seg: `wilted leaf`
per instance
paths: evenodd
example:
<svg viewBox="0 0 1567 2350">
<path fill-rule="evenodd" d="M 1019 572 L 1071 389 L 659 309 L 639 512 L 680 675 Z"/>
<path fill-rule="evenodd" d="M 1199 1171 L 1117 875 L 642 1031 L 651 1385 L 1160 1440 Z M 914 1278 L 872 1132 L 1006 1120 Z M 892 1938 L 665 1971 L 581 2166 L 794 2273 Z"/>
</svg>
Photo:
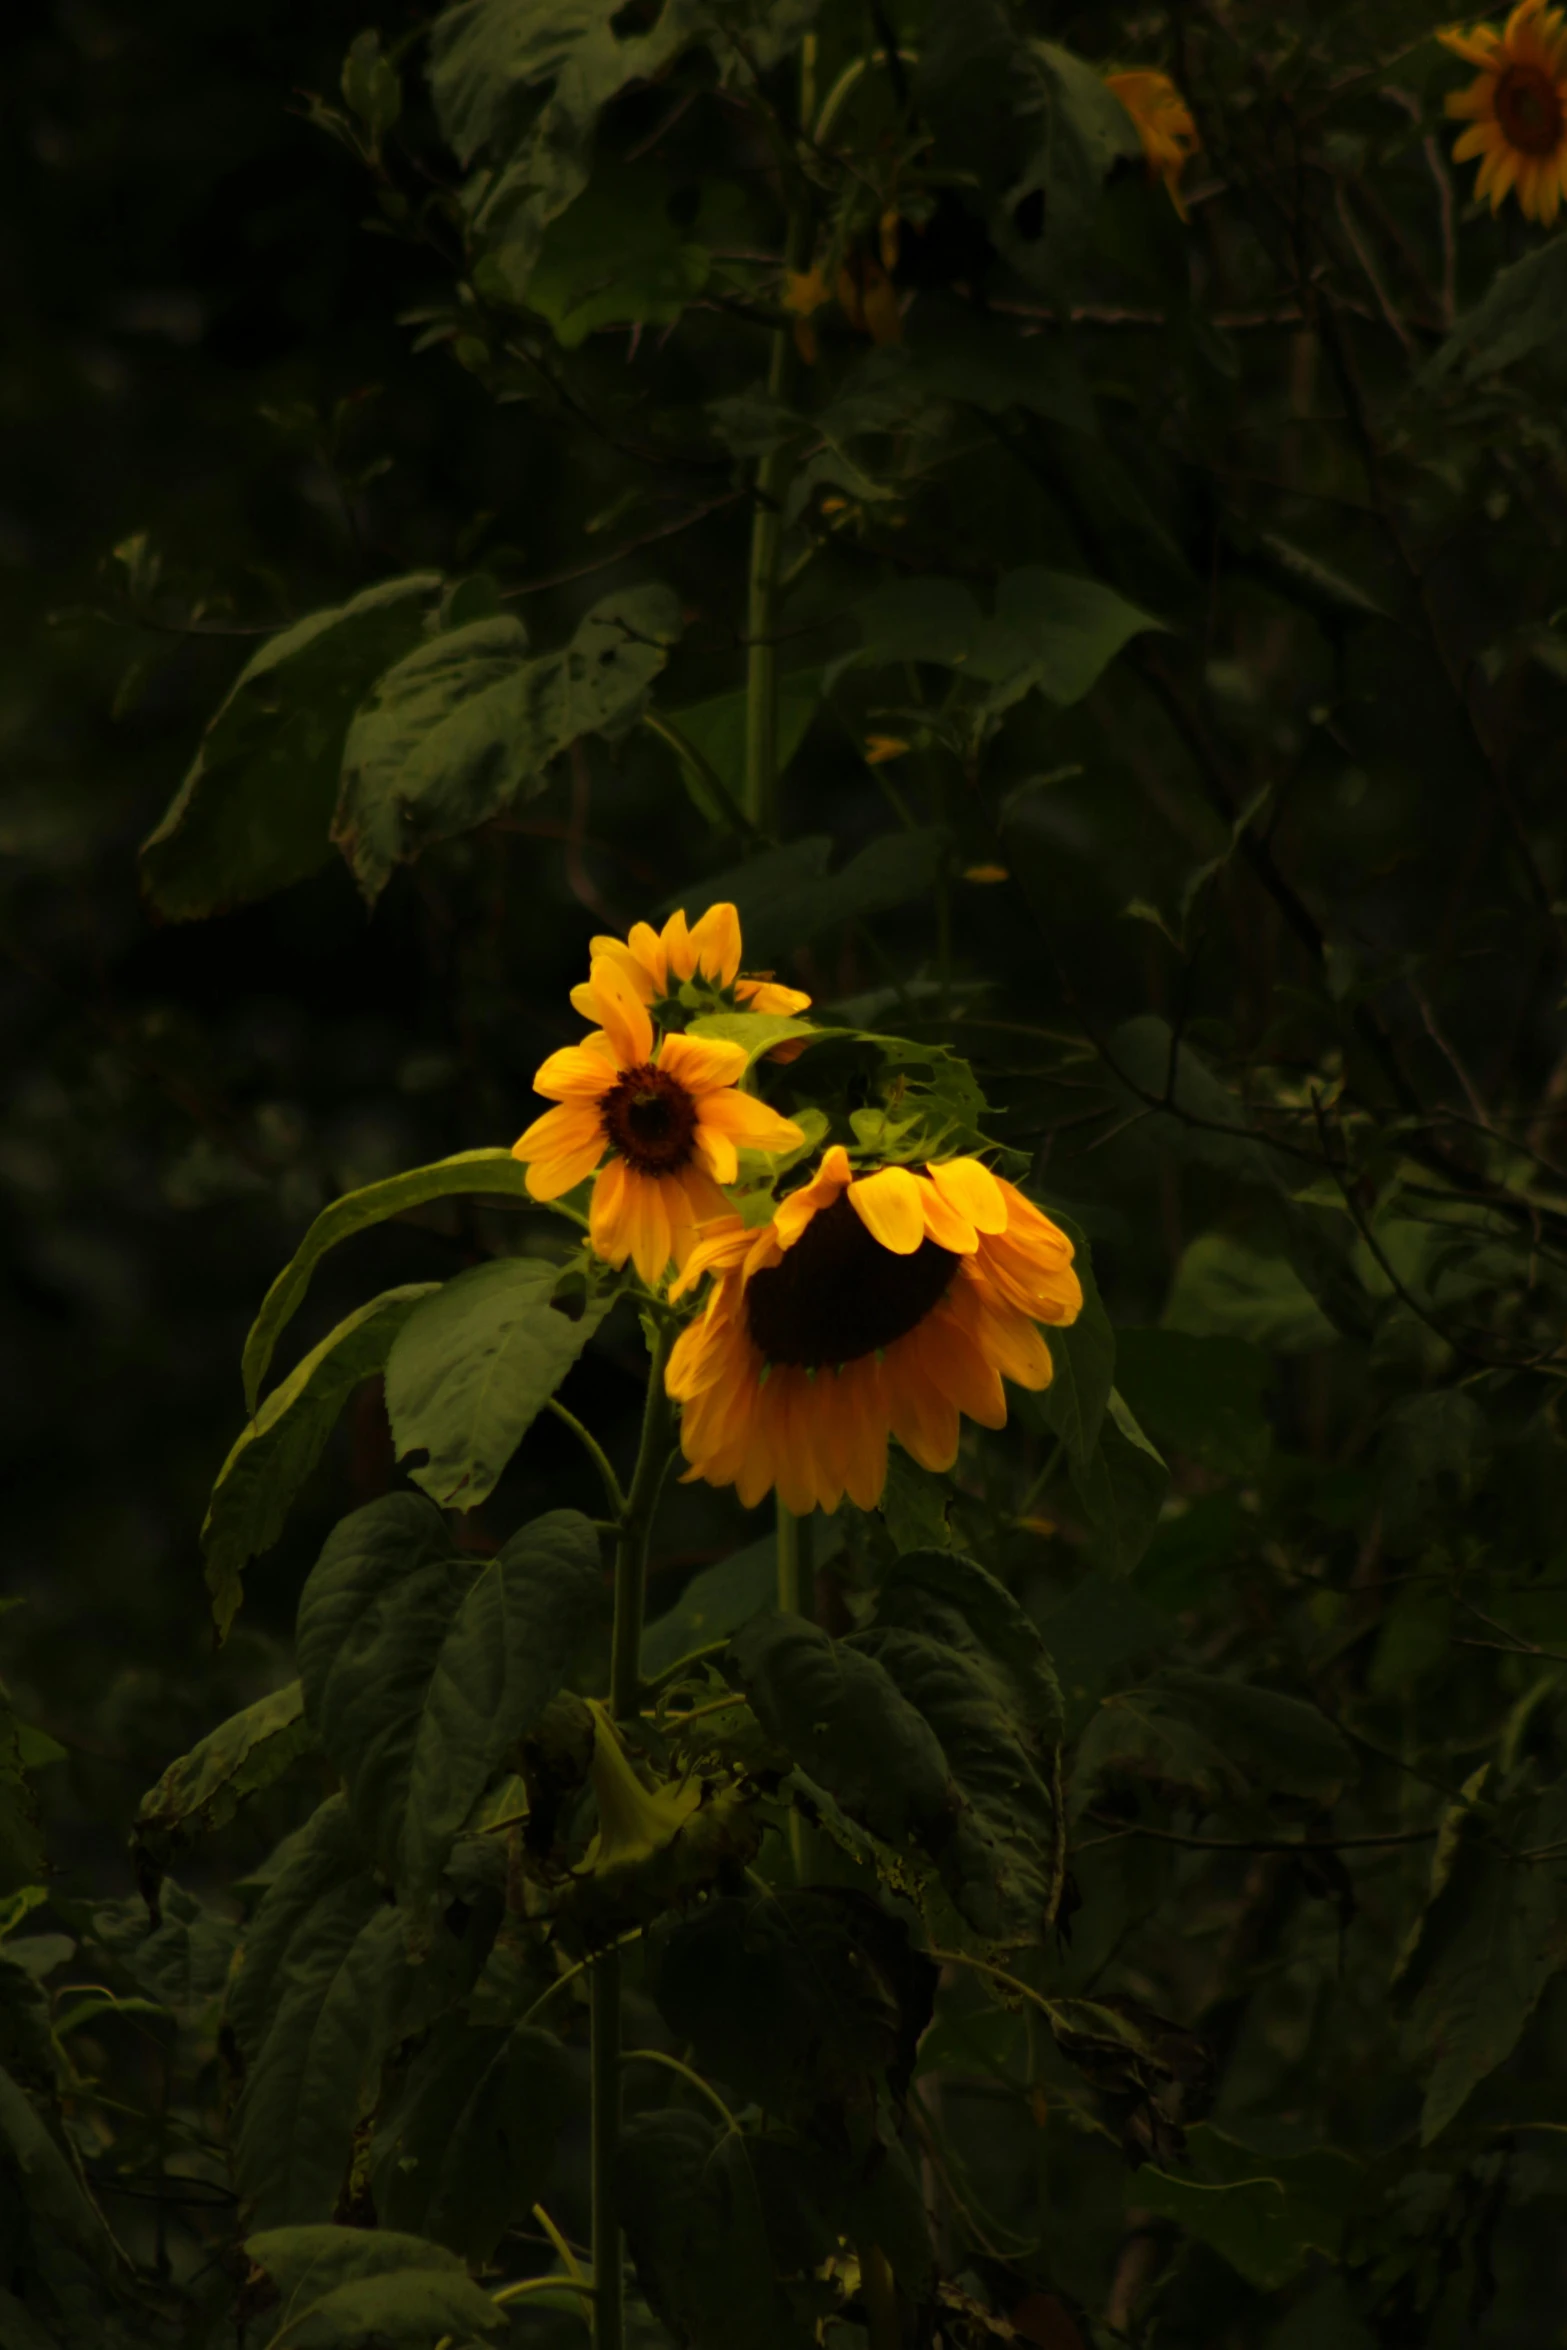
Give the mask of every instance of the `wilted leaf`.
<svg viewBox="0 0 1567 2350">
<path fill-rule="evenodd" d="M 222 1724 L 171 1765 L 139 1805 L 132 1833 L 138 1876 L 156 1884 L 178 1848 L 227 1824 L 247 1797 L 272 1784 L 316 1743 L 304 1719 L 302 1687 L 297 1680 L 269 1694 Z"/>
</svg>

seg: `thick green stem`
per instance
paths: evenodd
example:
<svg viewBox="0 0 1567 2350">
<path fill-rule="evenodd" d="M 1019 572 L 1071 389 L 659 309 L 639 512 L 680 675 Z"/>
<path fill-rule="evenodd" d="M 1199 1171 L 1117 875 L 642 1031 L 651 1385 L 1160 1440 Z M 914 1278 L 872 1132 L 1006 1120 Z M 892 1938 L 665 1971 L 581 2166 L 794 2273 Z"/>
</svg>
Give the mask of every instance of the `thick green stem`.
<svg viewBox="0 0 1567 2350">
<path fill-rule="evenodd" d="M 590 1976 L 591 2077 L 591 2213 L 594 2262 L 594 2350 L 624 2350 L 623 2258 L 616 2185 L 621 2115 L 621 1959 L 617 1948 L 599 1955 Z M 653 1519 L 671 1451 L 673 1412 L 664 1381 L 674 1330 L 665 1323 L 653 1346 L 639 1451 L 620 1523 L 616 1557 L 610 1696 L 612 1714 L 622 1719 L 636 1712 L 640 1694 L 640 1653 L 644 1613 L 646 1557 Z"/>
<path fill-rule="evenodd" d="M 624 2350 L 624 2285 L 616 2174 L 621 2122 L 621 1959 L 617 1948 L 601 1953 L 590 1974 L 590 2092 L 592 2147 L 591 2192 L 591 2238 L 593 2250 L 593 2350 Z"/>
</svg>

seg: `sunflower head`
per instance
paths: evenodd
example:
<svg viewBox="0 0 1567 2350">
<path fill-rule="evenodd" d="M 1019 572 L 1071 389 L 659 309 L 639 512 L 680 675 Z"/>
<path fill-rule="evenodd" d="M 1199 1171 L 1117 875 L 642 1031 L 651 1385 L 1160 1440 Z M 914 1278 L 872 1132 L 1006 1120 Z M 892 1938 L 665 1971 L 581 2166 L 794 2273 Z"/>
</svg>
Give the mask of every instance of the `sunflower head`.
<svg viewBox="0 0 1567 2350">
<path fill-rule="evenodd" d="M 595 1174 L 588 1233 L 596 1255 L 615 1267 L 630 1259 L 647 1284 L 659 1282 L 670 1263 L 683 1266 L 695 1246 L 698 1224 L 728 1214 L 721 1185 L 736 1181 L 740 1147 L 777 1153 L 804 1142 L 804 1130 L 738 1087 L 748 1062 L 744 1047 L 728 1041 L 678 1033 L 658 1037 L 646 1003 L 619 959 L 601 958 L 593 964 L 589 990 L 601 1026 L 580 1043 L 553 1053 L 535 1075 L 535 1090 L 556 1105 L 534 1121 L 514 1146 L 514 1155 L 528 1165 L 527 1187 L 534 1198 L 551 1201 Z"/>
<path fill-rule="evenodd" d="M 1567 188 L 1567 17 L 1541 0 L 1520 0 L 1502 29 L 1487 25 L 1439 32 L 1438 38 L 1451 52 L 1479 69 L 1471 85 L 1446 97 L 1446 113 L 1470 124 L 1455 143 L 1454 160 L 1481 159 L 1474 192 L 1489 199 L 1494 214 L 1509 193 L 1514 193 L 1525 216 L 1547 225 L 1554 221 Z"/>
<path fill-rule="evenodd" d="M 1170 76 L 1153 69 L 1139 69 L 1107 75 L 1106 86 L 1120 101 L 1138 133 L 1151 177 L 1162 179 L 1179 215 L 1187 218 L 1179 183 L 1186 164 L 1199 149 L 1200 141 L 1191 111 Z"/>
<path fill-rule="evenodd" d="M 846 1148 L 834 1146 L 812 1179 L 788 1195 L 760 1229 L 728 1217 L 704 1234 L 672 1296 L 713 1277 L 705 1312 L 677 1340 L 668 1372 L 668 1390 L 682 1405 L 682 1443 L 692 1476 L 735 1487 L 751 1507 L 772 1487 L 795 1513 L 836 1509 L 845 1493 L 861 1508 L 875 1507 L 884 1489 L 889 1434 L 929 1470 L 946 1470 L 956 1458 L 961 1416 L 998 1428 L 1007 1417 L 1002 1378 L 1037 1390 L 1050 1382 L 1051 1358 L 1039 1326 L 1075 1320 L 1083 1299 L 1067 1237 L 1013 1187 L 972 1156 L 855 1170 Z"/>
<path fill-rule="evenodd" d="M 606 935 L 592 939 L 593 975 L 571 991 L 573 1006 L 591 1021 L 600 1022 L 597 978 L 600 965 L 616 969 L 656 1019 L 666 1013 L 734 1009 L 790 1016 L 810 1008 L 810 995 L 774 982 L 769 975 L 741 976 L 742 938 L 737 907 L 727 902 L 713 905 L 691 926 L 683 910 L 671 915 L 660 932 L 644 921 L 634 925 L 625 941 Z"/>
</svg>

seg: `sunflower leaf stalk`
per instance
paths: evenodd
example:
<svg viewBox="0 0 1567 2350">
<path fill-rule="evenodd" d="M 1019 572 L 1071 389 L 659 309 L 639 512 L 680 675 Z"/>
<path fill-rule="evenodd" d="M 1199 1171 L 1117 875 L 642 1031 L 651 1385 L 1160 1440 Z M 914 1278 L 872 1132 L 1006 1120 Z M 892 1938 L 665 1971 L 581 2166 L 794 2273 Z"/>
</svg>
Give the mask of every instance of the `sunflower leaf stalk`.
<svg viewBox="0 0 1567 2350">
<path fill-rule="evenodd" d="M 624 2286 L 622 2240 L 616 2180 L 621 2128 L 621 1958 L 617 1949 L 608 1949 L 596 1960 L 590 1980 L 591 2225 L 594 2262 L 594 2350 L 624 2350 Z M 640 1693 L 640 1653 L 645 1604 L 646 1559 L 652 1524 L 672 1450 L 673 1411 L 664 1380 L 674 1325 L 662 1315 L 650 1332 L 651 1358 L 638 1453 L 620 1522 L 616 1548 L 609 1712 L 618 1720 L 635 1713 Z"/>
</svg>

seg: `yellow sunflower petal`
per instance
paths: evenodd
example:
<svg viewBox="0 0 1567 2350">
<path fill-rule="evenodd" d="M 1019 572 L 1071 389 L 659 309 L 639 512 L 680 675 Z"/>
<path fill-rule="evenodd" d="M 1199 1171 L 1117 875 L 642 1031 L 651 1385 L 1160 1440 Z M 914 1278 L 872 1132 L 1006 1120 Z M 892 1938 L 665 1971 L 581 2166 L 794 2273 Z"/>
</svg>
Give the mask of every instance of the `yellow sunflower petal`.
<svg viewBox="0 0 1567 2350">
<path fill-rule="evenodd" d="M 592 1248 L 602 1261 L 617 1267 L 624 1264 L 630 1252 L 630 1239 L 625 1227 L 625 1213 L 628 1170 L 622 1160 L 614 1159 L 601 1169 L 595 1183 L 589 1210 L 589 1231 Z"/>
<path fill-rule="evenodd" d="M 732 902 L 719 902 L 709 907 L 691 929 L 690 936 L 694 972 L 723 987 L 729 987 L 739 970 L 742 947 L 740 922 L 737 909 Z"/>
<path fill-rule="evenodd" d="M 583 1040 L 580 1044 L 559 1049 L 544 1062 L 534 1077 L 534 1091 L 548 1099 L 564 1101 L 580 1098 L 597 1100 L 615 1084 L 619 1072 L 606 1039 L 600 1034 Z"/>
<path fill-rule="evenodd" d="M 785 1248 L 793 1245 L 817 1213 L 831 1205 L 852 1180 L 852 1170 L 846 1149 L 836 1144 L 825 1155 L 815 1178 L 786 1197 L 776 1211 L 772 1228 L 779 1246 Z"/>
<path fill-rule="evenodd" d="M 1479 27 L 1467 32 L 1456 29 L 1439 30 L 1435 36 L 1440 44 L 1465 61 L 1480 66 L 1489 65 L 1501 43 L 1501 35 L 1493 27 Z"/>
<path fill-rule="evenodd" d="M 710 1224 L 703 1233 L 682 1271 L 681 1279 L 670 1289 L 672 1302 L 690 1291 L 707 1273 L 734 1270 L 741 1264 L 752 1246 L 754 1235 L 738 1217 L 729 1216 L 719 1224 Z"/>
<path fill-rule="evenodd" d="M 792 1017 L 810 1009 L 812 999 L 808 994 L 770 980 L 741 978 L 735 984 L 736 1001 L 744 1008 L 758 1014 Z"/>
<path fill-rule="evenodd" d="M 693 1142 L 700 1161 L 718 1184 L 734 1184 L 738 1175 L 738 1158 L 734 1142 L 716 1126 L 706 1125 L 699 1121 Z"/>
<path fill-rule="evenodd" d="M 649 1062 L 653 1047 L 653 1030 L 646 1006 L 622 967 L 608 958 L 599 958 L 592 966 L 590 980 L 605 1035 L 621 1069 L 639 1068 Z"/>
<path fill-rule="evenodd" d="M 803 1131 L 792 1119 L 788 1119 L 754 1096 L 730 1089 L 704 1095 L 697 1102 L 698 1129 L 720 1133 L 744 1147 L 766 1152 L 780 1152 L 796 1148 L 804 1141 Z"/>
<path fill-rule="evenodd" d="M 746 1068 L 747 1057 L 744 1046 L 724 1040 L 673 1033 L 665 1037 L 659 1051 L 658 1068 L 673 1078 L 694 1098 L 722 1088 L 733 1087 Z"/>
<path fill-rule="evenodd" d="M 971 1157 L 962 1157 L 932 1164 L 928 1170 L 932 1182 L 957 1212 L 980 1233 L 993 1234 L 1006 1230 L 1009 1218 L 1008 1205 L 995 1175 L 980 1161 Z"/>
<path fill-rule="evenodd" d="M 1493 124 L 1485 123 L 1475 125 L 1459 137 L 1452 150 L 1453 158 L 1456 162 L 1463 162 L 1486 153 L 1498 143 L 1499 136 Z"/>
<path fill-rule="evenodd" d="M 896 1255 L 911 1255 L 920 1247 L 925 1237 L 924 1218 L 919 1187 L 912 1173 L 904 1167 L 887 1167 L 851 1185 L 849 1200 L 867 1230 L 880 1245 Z"/>
<path fill-rule="evenodd" d="M 533 1122 L 513 1147 L 512 1155 L 527 1165 L 527 1187 L 531 1196 L 542 1201 L 560 1197 L 590 1175 L 604 1154 L 605 1139 L 599 1119 L 593 1108 L 575 1102 L 552 1109 Z"/>
<path fill-rule="evenodd" d="M 691 979 L 695 971 L 695 952 L 692 946 L 689 928 L 684 910 L 679 908 L 666 922 L 661 937 L 661 945 L 670 981 L 676 983 Z"/>
<path fill-rule="evenodd" d="M 979 1236 L 973 1225 L 957 1211 L 928 1179 L 917 1177 L 925 1234 L 936 1245 L 958 1255 L 972 1255 L 979 1247 Z"/>
</svg>

